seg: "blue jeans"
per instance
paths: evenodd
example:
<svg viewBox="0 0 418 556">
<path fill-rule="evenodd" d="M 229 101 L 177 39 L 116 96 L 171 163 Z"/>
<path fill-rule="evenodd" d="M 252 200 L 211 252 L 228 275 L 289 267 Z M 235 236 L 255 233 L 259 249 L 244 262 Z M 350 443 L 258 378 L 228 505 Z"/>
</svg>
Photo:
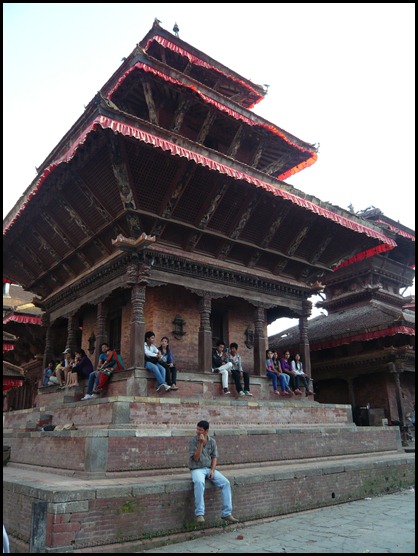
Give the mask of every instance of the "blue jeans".
<svg viewBox="0 0 418 556">
<path fill-rule="evenodd" d="M 158 363 L 152 363 L 148 361 L 145 364 L 145 368 L 153 373 L 157 381 L 157 385 L 159 386 L 166 383 L 166 371 L 164 367 L 160 364 Z"/>
<path fill-rule="evenodd" d="M 205 467 L 191 470 L 192 479 L 194 486 L 195 508 L 195 515 L 197 516 L 205 514 L 205 504 L 204 499 L 205 481 L 210 472 L 210 468 Z M 221 489 L 222 501 L 222 507 L 221 516 L 224 517 L 231 515 L 232 511 L 232 499 L 230 483 L 228 479 L 219 471 L 215 470 L 214 473 L 213 479 L 210 479 L 215 486 Z"/>
<path fill-rule="evenodd" d="M 99 375 L 98 371 L 92 371 L 89 375 L 88 383 L 87 394 L 92 395 L 94 389 L 96 389 L 98 384 L 99 379 Z"/>
<path fill-rule="evenodd" d="M 280 382 L 280 386 L 283 392 L 287 390 L 288 380 L 286 382 L 286 376 L 288 376 L 289 375 L 284 375 L 283 373 L 278 376 L 274 373 L 270 371 L 266 371 L 266 376 L 272 378 L 273 387 L 274 391 L 278 391 L 278 382 Z"/>
</svg>

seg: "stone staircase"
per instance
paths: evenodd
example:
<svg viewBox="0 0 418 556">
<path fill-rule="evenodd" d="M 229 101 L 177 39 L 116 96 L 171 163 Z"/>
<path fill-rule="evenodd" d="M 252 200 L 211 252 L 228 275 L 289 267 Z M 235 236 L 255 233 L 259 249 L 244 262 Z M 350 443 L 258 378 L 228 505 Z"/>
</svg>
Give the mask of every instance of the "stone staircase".
<svg viewBox="0 0 418 556">
<path fill-rule="evenodd" d="M 196 422 L 207 418 L 218 444 L 220 455 L 218 467 L 232 482 L 234 514 L 243 522 L 340 503 L 364 497 L 398 490 L 414 483 L 414 455 L 403 451 L 398 427 L 357 427 L 352 423 L 351 406 L 320 404 L 307 397 L 287 399 L 274 397 L 269 379 L 251 376 L 252 397 L 223 396 L 219 376 L 210 374 L 180 373 L 178 383 L 179 391 L 162 394 L 155 393 L 155 382 L 144 369 L 134 369 L 113 375 L 106 398 L 80 401 L 87 386 L 61 391 L 52 386 L 40 390 L 37 408 L 4 413 L 4 443 L 11 447 L 10 461 L 4 469 L 3 492 L 4 521 L 11 538 L 13 552 L 131 552 L 149 546 L 149 542 L 170 542 L 199 533 L 203 527 L 194 523 L 193 494 L 187 463 L 189 438 L 195 434 Z M 206 528 L 221 526 L 219 492 L 209 485 L 206 494 Z M 76 430 L 39 431 L 47 422 L 56 425 L 74 423 Z"/>
</svg>

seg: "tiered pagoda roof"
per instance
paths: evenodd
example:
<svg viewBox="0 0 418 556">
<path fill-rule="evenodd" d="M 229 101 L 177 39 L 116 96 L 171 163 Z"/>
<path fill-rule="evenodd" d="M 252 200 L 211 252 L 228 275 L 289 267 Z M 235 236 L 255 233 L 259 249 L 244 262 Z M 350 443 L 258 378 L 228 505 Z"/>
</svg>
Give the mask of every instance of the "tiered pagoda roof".
<svg viewBox="0 0 418 556">
<path fill-rule="evenodd" d="M 330 272 L 342 262 L 356 256 L 365 257 L 393 249 L 395 234 L 342 209 L 299 191 L 282 180 L 316 161 L 316 148 L 252 113 L 248 108 L 263 97 L 265 90 L 233 72 L 160 27 L 155 25 L 91 101 L 82 115 L 38 169 L 38 175 L 4 221 L 5 276 L 43 298 L 54 294 L 89 275 L 92 270 L 102 266 L 104 282 L 120 253 L 114 253 L 112 242 L 118 235 L 137 238 L 143 233 L 156 237 L 156 243 L 149 248 L 157 269 L 174 273 L 177 264 L 184 270 L 188 263 L 206 279 L 217 281 L 221 267 L 225 280 L 236 281 L 235 271 L 248 276 L 248 287 L 261 286 L 266 280 L 310 290 L 317 277 Z M 178 258 L 179 262 L 167 261 L 167 253 Z"/>
</svg>

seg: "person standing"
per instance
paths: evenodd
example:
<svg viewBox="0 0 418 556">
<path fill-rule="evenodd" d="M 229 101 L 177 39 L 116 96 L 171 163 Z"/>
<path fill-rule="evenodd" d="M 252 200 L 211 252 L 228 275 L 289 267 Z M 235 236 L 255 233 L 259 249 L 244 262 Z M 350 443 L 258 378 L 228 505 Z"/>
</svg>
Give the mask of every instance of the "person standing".
<svg viewBox="0 0 418 556">
<path fill-rule="evenodd" d="M 195 509 L 195 519 L 197 523 L 205 523 L 205 506 L 204 495 L 206 479 L 210 480 L 215 486 L 221 489 L 222 503 L 221 518 L 228 523 L 237 523 L 238 521 L 232 514 L 232 498 L 230 482 L 222 473 L 216 470 L 218 455 L 217 445 L 215 439 L 209 436 L 209 421 L 202 420 L 197 423 L 196 434 L 189 442 L 189 466 L 194 487 Z"/>
<path fill-rule="evenodd" d="M 227 357 L 227 360 L 232 363 L 232 367 L 231 372 L 235 385 L 237 392 L 239 396 L 252 396 L 252 393 L 250 391 L 249 374 L 243 370 L 241 357 L 238 353 L 238 345 L 236 342 L 232 342 L 229 347 L 229 353 Z M 241 379 L 243 377 L 244 387 L 242 387 L 241 383 Z"/>
</svg>

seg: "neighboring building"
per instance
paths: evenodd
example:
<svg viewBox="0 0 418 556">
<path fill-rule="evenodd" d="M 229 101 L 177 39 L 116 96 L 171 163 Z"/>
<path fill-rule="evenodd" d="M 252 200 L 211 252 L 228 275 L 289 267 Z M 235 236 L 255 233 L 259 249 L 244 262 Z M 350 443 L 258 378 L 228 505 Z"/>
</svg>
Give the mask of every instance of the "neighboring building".
<svg viewBox="0 0 418 556">
<path fill-rule="evenodd" d="M 245 367 L 255 374 L 264 374 L 268 324 L 280 317 L 298 317 L 301 323 L 300 338 L 303 359 L 309 369 L 307 321 L 311 308 L 308 298 L 317 291 L 317 278 L 330 274 L 341 261 L 383 253 L 395 247 L 395 233 L 296 189 L 282 181 L 317 161 L 317 148 L 249 111 L 267 92 L 156 24 L 115 72 L 39 168 L 37 176 L 4 221 L 4 274 L 41 298 L 37 306 L 43 310 L 46 330 L 44 364 L 68 347 L 82 346 L 97 361 L 99 344 L 106 339 L 121 352 L 129 367 L 143 366 L 144 331 L 153 329 L 158 337 L 170 335 L 178 367 L 185 371 L 205 372 L 211 369 L 211 350 L 216 338 L 238 342 Z"/>
<path fill-rule="evenodd" d="M 45 343 L 45 330 L 42 326 L 42 310 L 33 304 L 34 294 L 24 290 L 20 285 L 3 280 L 3 358 L 13 364 L 19 366 L 35 358 L 36 355 L 43 354 Z"/>
<path fill-rule="evenodd" d="M 381 424 L 383 418 L 405 425 L 405 416 L 412 411 L 415 401 L 415 299 L 402 297 L 401 292 L 412 286 L 415 273 L 415 232 L 383 215 L 379 209 L 372 208 L 361 213 L 362 217 L 396 234 L 397 247 L 385 254 L 355 261 L 349 265 L 342 265 L 337 271 L 324 277 L 326 300 L 317 304 L 328 311 L 328 316 L 322 315 L 308 321 L 308 333 L 311 355 L 311 371 L 317 395 L 316 400 L 325 403 L 350 403 L 353 408 L 354 417 L 357 424 Z M 270 345 L 281 352 L 288 349 L 294 354 L 299 348 L 299 332 L 296 326 L 268 338 Z"/>
</svg>

